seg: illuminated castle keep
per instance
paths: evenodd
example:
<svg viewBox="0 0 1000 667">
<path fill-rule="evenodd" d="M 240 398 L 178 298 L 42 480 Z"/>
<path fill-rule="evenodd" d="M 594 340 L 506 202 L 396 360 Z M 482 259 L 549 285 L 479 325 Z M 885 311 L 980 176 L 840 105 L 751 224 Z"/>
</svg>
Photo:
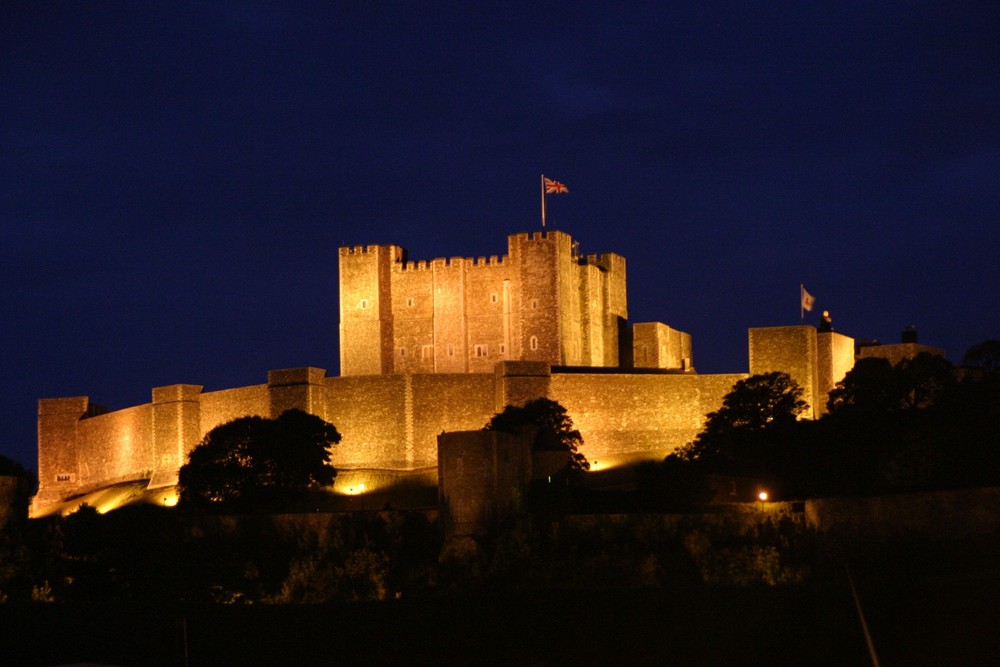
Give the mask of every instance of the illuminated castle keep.
<svg viewBox="0 0 1000 667">
<path fill-rule="evenodd" d="M 662 457 L 693 439 L 742 373 L 699 375 L 693 369 L 690 336 L 659 322 L 627 324 L 626 260 L 617 254 L 579 256 L 569 235 L 553 231 L 509 236 L 507 256 L 474 259 L 458 258 L 411 262 L 397 245 L 340 248 L 340 377 L 327 377 L 325 370 L 311 367 L 269 371 L 266 384 L 205 392 L 201 386 L 184 384 L 153 388 L 151 403 L 110 412 L 100 410 L 85 397 L 41 399 L 38 412 L 39 490 L 33 506 L 37 515 L 48 504 L 121 482 L 147 480 L 150 488 L 171 488 L 188 453 L 214 427 L 246 415 L 273 417 L 295 407 L 334 423 L 344 438 L 333 450 L 332 461 L 339 471 L 335 491 L 373 490 L 414 474 L 437 480 L 437 435 L 446 432 L 480 429 L 502 407 L 545 396 L 563 404 L 586 440 L 582 451 L 596 469 Z M 823 410 L 827 393 L 854 364 L 854 340 L 807 326 L 752 328 L 749 333 L 749 373 L 787 371 L 802 387 L 813 418 Z"/>
</svg>

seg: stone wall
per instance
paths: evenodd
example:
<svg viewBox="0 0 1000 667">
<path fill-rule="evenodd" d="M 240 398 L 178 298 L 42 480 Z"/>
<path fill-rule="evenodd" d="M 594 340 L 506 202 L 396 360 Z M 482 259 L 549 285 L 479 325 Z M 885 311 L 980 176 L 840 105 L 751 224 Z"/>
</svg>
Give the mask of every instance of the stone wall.
<svg viewBox="0 0 1000 667">
<path fill-rule="evenodd" d="M 827 413 L 827 404 L 829 393 L 854 365 L 854 339 L 850 337 L 834 332 L 822 332 L 817 334 L 817 372 L 818 384 L 816 401 L 817 417 Z"/>
<path fill-rule="evenodd" d="M 905 359 L 910 359 L 923 352 L 938 356 L 944 356 L 944 350 L 912 342 L 902 342 L 904 343 L 867 345 L 861 347 L 858 353 L 858 358 L 868 358 L 872 357 L 885 359 L 895 366 Z"/>
<path fill-rule="evenodd" d="M 550 397 L 565 407 L 586 441 L 581 450 L 596 469 L 644 460 L 660 460 L 671 452 L 693 440 L 704 424 L 706 414 L 720 407 L 723 396 L 746 374 L 699 375 L 687 374 L 658 374 L 582 373 L 554 373 L 551 378 Z"/>
<path fill-rule="evenodd" d="M 836 498 L 807 500 L 805 504 L 806 521 L 813 526 L 836 535 L 850 535 L 857 540 L 872 540 L 883 542 L 903 540 L 934 539 L 938 540 L 995 537 L 1000 533 L 1000 514 L 995 509 L 1000 506 L 1000 487 L 896 495 L 866 498 Z"/>
<path fill-rule="evenodd" d="M 499 431 L 478 431 L 443 433 L 437 438 L 438 459 L 439 501 L 448 536 L 484 534 L 495 522 L 511 518 L 523 510 L 527 490 L 531 477 L 531 456 L 530 445 L 518 436 Z"/>
<path fill-rule="evenodd" d="M 787 373 L 803 390 L 803 400 L 810 406 L 800 417 L 813 419 L 819 416 L 819 405 L 825 402 L 825 397 L 819 394 L 819 376 L 817 362 L 817 333 L 814 327 L 806 325 L 774 327 L 754 328 L 749 329 L 749 369 L 751 375 L 755 375 L 778 371 Z"/>
<path fill-rule="evenodd" d="M 88 417 L 89 402 L 86 397 L 40 401 L 39 413 L 39 504 L 43 504 L 121 481 L 150 479 L 150 487 L 171 486 L 188 453 L 213 427 L 247 415 L 272 417 L 291 407 L 305 410 L 335 424 L 344 440 L 332 450 L 332 464 L 341 469 L 419 470 L 437 466 L 437 437 L 440 433 L 480 429 L 507 404 L 519 404 L 546 395 L 563 404 L 585 437 L 584 454 L 599 467 L 646 459 L 659 459 L 692 439 L 702 427 L 706 413 L 717 408 L 723 396 L 743 374 L 698 376 L 691 374 L 596 372 L 552 372 L 546 363 L 502 362 L 490 373 L 384 374 L 326 378 L 323 369 L 307 368 L 270 371 L 268 384 L 204 393 L 197 385 L 177 385 L 153 389 L 153 403 Z"/>
<path fill-rule="evenodd" d="M 651 368 L 693 371 L 691 336 L 659 322 L 633 324 L 633 368 Z"/>
<path fill-rule="evenodd" d="M 441 432 L 482 428 L 493 413 L 494 389 L 493 376 L 484 374 L 396 374 L 390 375 L 326 378 L 327 396 L 325 414 L 321 415 L 336 426 L 345 439 L 333 449 L 331 459 L 334 466 L 348 468 L 381 468 L 409 470 L 436 465 L 436 436 Z"/>
</svg>

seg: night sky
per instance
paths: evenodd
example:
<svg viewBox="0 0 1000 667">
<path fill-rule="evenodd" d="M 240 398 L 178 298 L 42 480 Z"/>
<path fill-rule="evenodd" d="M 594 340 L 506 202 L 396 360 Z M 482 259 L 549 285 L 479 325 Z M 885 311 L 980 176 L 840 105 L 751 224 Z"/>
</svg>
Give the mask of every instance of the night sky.
<svg viewBox="0 0 1000 667">
<path fill-rule="evenodd" d="M 995 2 L 745 2 L 631 4 L 597 10 L 574 3 L 286 2 L 59 2 L 8 0 L 0 6 L 0 330 L 3 344 L 0 452 L 35 468 L 37 398 L 82 395 L 113 410 L 147 402 L 152 387 L 184 382 L 212 389 L 265 383 L 268 369 L 313 365 L 338 374 L 337 247 L 390 242 L 407 248 L 410 259 L 505 254 L 507 234 L 540 229 L 539 175 L 565 182 L 570 194 L 548 198 L 548 226 L 574 235 L 585 253 L 614 251 L 628 258 L 630 320 L 661 321 L 692 334 L 698 372 L 745 372 L 747 327 L 799 324 L 799 283 L 817 297 L 810 324 L 827 308 L 839 333 L 893 343 L 908 324 L 957 363 L 970 345 L 1000 336 L 1000 31 Z"/>
</svg>

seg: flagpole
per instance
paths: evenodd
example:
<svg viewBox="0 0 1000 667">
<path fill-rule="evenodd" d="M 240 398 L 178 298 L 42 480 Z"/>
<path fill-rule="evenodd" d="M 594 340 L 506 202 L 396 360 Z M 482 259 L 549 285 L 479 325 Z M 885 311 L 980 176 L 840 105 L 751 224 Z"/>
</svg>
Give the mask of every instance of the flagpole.
<svg viewBox="0 0 1000 667">
<path fill-rule="evenodd" d="M 804 295 L 805 291 L 804 288 L 804 284 L 800 284 L 800 322 L 804 322 Z"/>
<path fill-rule="evenodd" d="M 540 188 L 541 196 L 541 216 L 542 228 L 545 228 L 545 220 L 546 216 L 545 205 L 545 190 L 544 175 L 542 174 L 540 178 L 541 190 Z"/>
</svg>

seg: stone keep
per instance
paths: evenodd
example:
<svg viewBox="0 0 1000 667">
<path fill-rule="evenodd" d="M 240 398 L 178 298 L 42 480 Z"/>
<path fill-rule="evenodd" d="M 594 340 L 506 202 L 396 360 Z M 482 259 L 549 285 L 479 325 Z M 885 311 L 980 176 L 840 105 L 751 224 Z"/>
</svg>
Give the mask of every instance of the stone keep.
<svg viewBox="0 0 1000 667">
<path fill-rule="evenodd" d="M 623 359 L 621 338 L 627 318 L 625 259 L 615 253 L 583 256 L 575 254 L 571 236 L 556 230 L 543 233 L 510 235 L 507 255 L 500 257 L 435 259 L 431 261 L 407 261 L 404 249 L 394 245 L 340 248 L 340 351 L 342 376 L 396 373 L 445 373 L 490 372 L 499 361 L 535 361 L 557 366 L 630 366 L 632 358 Z"/>
</svg>

